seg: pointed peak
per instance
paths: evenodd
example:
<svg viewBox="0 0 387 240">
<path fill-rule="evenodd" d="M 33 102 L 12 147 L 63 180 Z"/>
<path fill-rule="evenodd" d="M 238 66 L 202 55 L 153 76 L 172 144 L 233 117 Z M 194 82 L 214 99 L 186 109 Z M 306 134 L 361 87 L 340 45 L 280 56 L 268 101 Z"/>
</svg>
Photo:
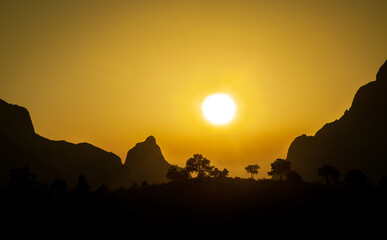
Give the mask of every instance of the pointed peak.
<svg viewBox="0 0 387 240">
<path fill-rule="evenodd" d="M 379 81 L 386 81 L 387 83 L 387 59 L 385 62 L 380 68 L 376 76 L 376 80 Z"/>
<path fill-rule="evenodd" d="M 150 135 L 151 136 L 147 137 L 148 138 L 144 141 L 151 144 L 156 144 L 156 140 L 154 136 Z"/>
</svg>

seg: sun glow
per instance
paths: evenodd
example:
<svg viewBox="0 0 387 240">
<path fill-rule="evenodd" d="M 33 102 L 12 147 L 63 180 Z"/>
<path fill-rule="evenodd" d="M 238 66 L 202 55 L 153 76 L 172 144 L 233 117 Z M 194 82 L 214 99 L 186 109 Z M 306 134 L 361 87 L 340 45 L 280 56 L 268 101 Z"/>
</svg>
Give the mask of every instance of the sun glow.
<svg viewBox="0 0 387 240">
<path fill-rule="evenodd" d="M 224 125 L 231 122 L 235 115 L 236 110 L 236 106 L 232 98 L 227 94 L 220 93 L 216 93 L 211 95 L 206 98 L 202 104 L 202 112 L 205 119 L 209 122 L 215 125 Z"/>
</svg>

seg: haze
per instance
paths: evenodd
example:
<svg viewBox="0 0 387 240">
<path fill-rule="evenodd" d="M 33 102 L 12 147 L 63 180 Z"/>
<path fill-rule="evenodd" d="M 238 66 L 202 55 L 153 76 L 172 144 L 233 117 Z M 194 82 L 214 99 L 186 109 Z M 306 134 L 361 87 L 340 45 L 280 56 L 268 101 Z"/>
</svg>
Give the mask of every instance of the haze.
<svg viewBox="0 0 387 240">
<path fill-rule="evenodd" d="M 272 162 L 277 158 L 285 158 L 290 142 L 302 133 L 313 134 L 325 123 L 339 118 L 350 105 L 354 95 L 359 87 L 375 79 L 375 74 L 384 61 L 387 51 L 387 1 L 127 1 L 0 1 L 0 95 L 5 101 L 23 106 L 29 110 L 37 133 L 47 138 L 75 142 L 88 142 L 119 155 L 123 161 L 128 150 L 151 134 L 155 136 L 167 162 L 183 166 L 188 158 L 196 153 L 201 153 L 219 168 L 227 168 L 232 176 L 246 177 L 245 165 L 258 163 L 261 167 L 258 177 L 266 177 Z M 200 106 L 205 97 L 216 92 L 228 92 L 238 105 L 238 114 L 228 126 L 212 126 L 203 118 Z"/>
</svg>

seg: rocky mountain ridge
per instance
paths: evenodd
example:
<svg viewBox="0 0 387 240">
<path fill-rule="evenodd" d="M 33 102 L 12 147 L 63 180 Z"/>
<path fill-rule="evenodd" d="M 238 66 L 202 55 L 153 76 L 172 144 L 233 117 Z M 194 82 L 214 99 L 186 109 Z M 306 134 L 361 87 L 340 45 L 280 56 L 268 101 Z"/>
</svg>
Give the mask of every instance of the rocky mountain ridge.
<svg viewBox="0 0 387 240">
<path fill-rule="evenodd" d="M 291 144 L 289 148 L 287 158 L 292 164 L 292 168 L 298 172 L 306 181 L 314 181 L 318 180 L 317 169 L 326 164 L 334 166 L 340 171 L 342 175 L 351 170 L 361 170 L 368 178 L 372 182 L 376 183 L 383 174 L 387 174 L 387 60 L 380 68 L 376 76 L 376 80 L 369 83 L 359 88 L 354 98 L 351 106 L 340 119 L 324 125 L 314 136 L 309 136 L 303 135 L 296 138 Z"/>
<path fill-rule="evenodd" d="M 137 144 L 133 149 L 129 150 L 127 160 L 123 166 L 120 159 L 117 155 L 94 146 L 88 143 L 82 143 L 76 144 L 63 141 L 56 141 L 50 140 L 39 135 L 35 131 L 29 113 L 27 109 L 16 105 L 10 104 L 0 99 L 0 183 L 6 183 L 8 178 L 10 169 L 18 168 L 28 165 L 33 173 L 37 175 L 39 181 L 43 183 L 49 184 L 56 178 L 64 179 L 70 187 L 75 185 L 77 180 L 80 175 L 85 175 L 90 185 L 95 188 L 104 184 L 112 188 L 125 187 L 129 187 L 135 182 L 140 183 L 147 180 L 148 184 L 166 182 L 166 175 L 169 165 L 165 160 L 153 136 L 147 138 L 146 142 Z"/>
</svg>

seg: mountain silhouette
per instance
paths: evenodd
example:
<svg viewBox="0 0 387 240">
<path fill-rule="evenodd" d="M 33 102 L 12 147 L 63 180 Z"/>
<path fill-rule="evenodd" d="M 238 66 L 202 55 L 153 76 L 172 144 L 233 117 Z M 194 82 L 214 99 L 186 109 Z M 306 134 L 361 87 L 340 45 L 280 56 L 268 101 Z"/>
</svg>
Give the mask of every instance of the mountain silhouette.
<svg viewBox="0 0 387 240">
<path fill-rule="evenodd" d="M 140 143 L 130 150 L 125 165 L 123 166 L 119 157 L 113 153 L 103 150 L 88 143 L 83 143 L 75 144 L 64 141 L 56 141 L 50 140 L 39 135 L 35 131 L 29 113 L 27 109 L 16 105 L 10 104 L 0 99 L 0 184 L 4 184 L 8 180 L 9 170 L 22 167 L 28 165 L 33 173 L 37 175 L 39 181 L 46 184 L 51 184 L 55 178 L 65 179 L 69 187 L 74 187 L 80 175 L 85 175 L 88 183 L 93 189 L 104 184 L 112 188 L 127 187 L 131 186 L 135 180 L 140 181 L 145 181 L 158 183 L 165 179 L 166 173 L 169 165 L 162 156 L 161 151 L 153 136 L 148 138 L 144 143 Z"/>
<path fill-rule="evenodd" d="M 354 98 L 350 109 L 345 111 L 344 115 L 339 119 L 324 126 L 313 136 L 309 136 L 303 135 L 296 138 L 291 144 L 289 148 L 287 158 L 292 164 L 292 168 L 296 171 L 307 181 L 314 181 L 318 179 L 317 170 L 325 164 L 333 166 L 340 171 L 342 176 L 351 170 L 361 170 L 371 182 L 377 183 L 383 174 L 387 174 L 387 64 L 387 60 L 380 68 L 376 76 L 376 80 L 369 83 L 361 87 L 357 92 Z"/>
<path fill-rule="evenodd" d="M 28 110 L 17 105 L 9 104 L 0 99 L 0 115 L 2 116 L 0 122 L 0 182 L 4 183 L 8 178 L 8 173 L 10 169 L 21 167 L 26 165 L 30 166 L 32 172 L 37 175 L 41 182 L 49 184 L 56 178 L 61 178 L 66 180 L 69 186 L 75 185 L 79 175 L 86 175 L 88 181 L 91 186 L 97 187 L 103 184 L 108 184 L 116 188 L 120 183 L 117 174 L 122 171 L 121 161 L 119 157 L 112 153 L 103 150 L 90 144 L 86 143 L 75 144 L 64 141 L 53 141 L 45 138 L 35 133 L 34 128 Z"/>
<path fill-rule="evenodd" d="M 124 170 L 125 174 L 124 176 L 125 182 L 133 182 L 140 183 L 146 181 L 150 183 L 156 183 L 167 182 L 166 174 L 170 165 L 164 158 L 161 151 L 160 147 L 156 144 L 156 140 L 153 136 L 149 136 L 144 142 L 137 143 L 133 148 L 128 151 L 126 159 L 124 165 Z"/>
</svg>

